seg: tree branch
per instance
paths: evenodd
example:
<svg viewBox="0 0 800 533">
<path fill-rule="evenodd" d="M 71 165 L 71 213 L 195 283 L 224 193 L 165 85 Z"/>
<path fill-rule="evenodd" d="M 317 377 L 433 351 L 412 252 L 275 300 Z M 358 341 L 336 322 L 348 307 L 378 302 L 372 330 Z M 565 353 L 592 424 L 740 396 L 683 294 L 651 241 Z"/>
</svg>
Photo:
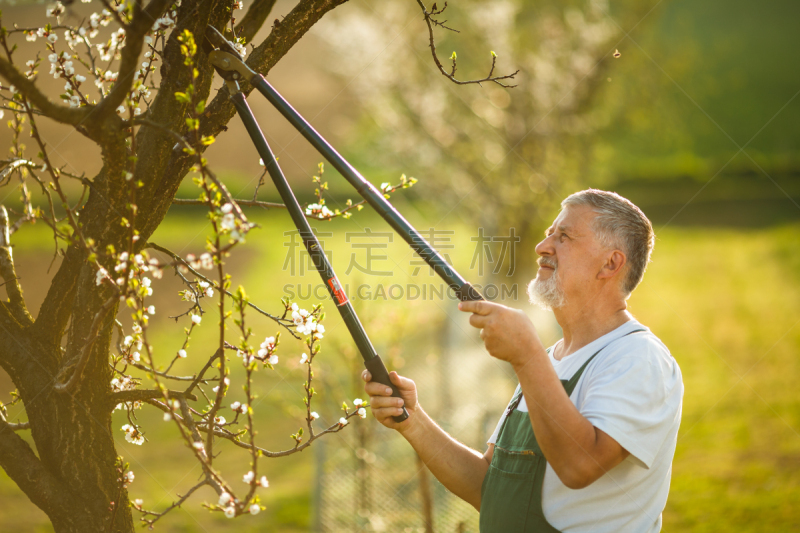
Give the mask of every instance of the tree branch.
<svg viewBox="0 0 800 533">
<path fill-rule="evenodd" d="M 152 529 L 153 525 L 161 518 L 172 510 L 181 506 L 195 491 L 204 486 L 211 485 L 207 479 L 204 479 L 188 490 L 183 496 L 179 495 L 179 499 L 161 512 L 148 511 L 140 508 L 139 506 L 133 505 L 136 509 L 143 513 L 143 516 L 140 520 L 148 525 Z M 149 516 L 155 517 L 151 519 L 146 518 Z"/>
<path fill-rule="evenodd" d="M 327 13 L 347 0 L 301 0 L 281 21 L 276 20 L 272 31 L 263 42 L 253 50 L 246 62 L 250 68 L 265 76 L 275 64 L 304 36 L 307 31 Z M 229 99 L 227 88 L 223 88 L 207 107 L 205 115 L 208 119 L 201 126 L 201 135 L 218 135 L 236 111 Z M 252 91 L 252 86 L 248 83 L 240 83 L 242 90 L 246 96 Z"/>
<path fill-rule="evenodd" d="M 263 25 L 273 8 L 277 0 L 254 0 L 248 9 L 246 14 L 235 28 L 236 35 L 239 37 L 244 37 L 246 43 L 250 43 L 258 31 Z"/>
<path fill-rule="evenodd" d="M 77 108 L 72 108 L 60 105 L 52 102 L 38 89 L 33 81 L 27 79 L 27 77 L 17 70 L 9 61 L 4 58 L 0 57 L 0 75 L 4 78 L 12 85 L 33 104 L 46 116 L 61 123 L 77 126 L 86 118 L 94 107 L 88 106 Z"/>
<path fill-rule="evenodd" d="M 33 451 L 28 443 L 15 433 L 14 427 L 0 419 L 0 465 L 6 473 L 29 498 L 38 507 L 48 514 L 70 515 L 88 513 L 80 497 L 78 497 L 45 467 Z"/>
<path fill-rule="evenodd" d="M 253 200 L 245 200 L 235 199 L 234 201 L 241 206 L 254 207 L 261 207 L 266 209 L 275 208 L 279 208 L 286 209 L 286 204 Z M 176 198 L 171 202 L 176 205 L 208 205 L 204 202 L 196 199 L 180 199 Z"/>
<path fill-rule="evenodd" d="M 272 458 L 282 457 L 296 453 L 301 452 L 310 446 L 312 442 L 327 434 L 341 431 L 345 426 L 337 422 L 321 432 L 311 435 L 307 441 L 301 444 L 299 443 L 293 448 L 277 452 L 273 452 L 257 446 L 238 440 L 237 434 L 230 432 L 217 429 L 213 431 L 214 435 L 229 441 L 242 448 L 250 450 L 254 449 L 260 451 L 264 456 Z M 209 428 L 205 425 L 197 426 L 197 430 L 204 433 L 209 433 Z M 344 418 L 348 420 L 352 417 L 357 415 L 357 408 L 350 413 L 347 413 Z"/>
<path fill-rule="evenodd" d="M 143 11 L 140 2 L 135 2 L 132 23 L 126 27 L 125 45 L 122 50 L 118 78 L 111 92 L 96 106 L 96 110 L 101 116 L 108 115 L 116 115 L 115 109 L 122 103 L 130 90 L 139 67 L 139 58 L 141 53 L 145 35 L 150 29 L 154 21 L 158 19 L 165 10 L 172 4 L 173 0 L 152 0 Z"/>
<path fill-rule="evenodd" d="M 34 322 L 27 310 L 13 260 L 10 242 L 10 238 L 8 212 L 4 206 L 0 205 L 0 275 L 5 282 L 6 291 L 9 297 L 9 310 L 14 314 L 15 318 L 25 325 L 29 325 Z"/>
<path fill-rule="evenodd" d="M 435 2 L 431 11 L 429 12 L 421 0 L 416 0 L 422 10 L 429 33 L 429 44 L 434 62 L 441 73 L 453 82 L 460 85 L 473 84 L 480 84 L 484 82 L 493 82 L 505 88 L 513 88 L 517 85 L 507 85 L 501 82 L 501 80 L 513 79 L 519 72 L 518 70 L 511 74 L 502 76 L 493 76 L 497 57 L 492 51 L 492 63 L 489 73 L 485 78 L 481 79 L 462 81 L 455 78 L 456 66 L 455 51 L 452 57 L 452 68 L 450 73 L 447 72 L 437 56 L 434 35 L 434 26 L 438 26 L 453 31 L 457 31 L 445 25 L 446 21 L 441 22 L 431 17 L 443 13 L 447 7 L 447 1 L 442 9 L 437 10 Z"/>
<path fill-rule="evenodd" d="M 119 403 L 141 401 L 156 399 L 162 399 L 164 395 L 163 391 L 156 389 L 140 389 L 138 390 L 129 390 L 116 392 L 111 395 L 109 402 L 112 408 Z M 167 390 L 166 392 L 169 398 L 187 398 L 193 401 L 197 401 L 197 396 L 193 394 L 186 394 L 182 391 Z"/>
<path fill-rule="evenodd" d="M 171 375 L 165 372 L 157 371 L 147 367 L 141 364 L 133 362 L 129 362 L 128 364 L 138 369 L 146 372 L 151 373 L 163 378 L 178 381 L 188 381 L 193 382 L 198 376 L 179 376 Z M 206 384 L 207 382 L 205 380 L 201 380 L 200 383 Z"/>
</svg>

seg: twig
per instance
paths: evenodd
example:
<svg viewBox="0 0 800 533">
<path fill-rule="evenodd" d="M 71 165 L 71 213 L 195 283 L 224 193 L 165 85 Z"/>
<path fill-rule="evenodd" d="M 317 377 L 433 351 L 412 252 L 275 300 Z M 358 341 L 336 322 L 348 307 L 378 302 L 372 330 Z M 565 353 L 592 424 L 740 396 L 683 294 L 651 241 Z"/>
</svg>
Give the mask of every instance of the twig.
<svg viewBox="0 0 800 533">
<path fill-rule="evenodd" d="M 437 56 L 434 35 L 434 26 L 438 26 L 453 31 L 457 31 L 452 28 L 446 26 L 445 21 L 441 22 L 431 17 L 443 13 L 447 6 L 446 1 L 444 7 L 440 10 L 433 9 L 430 13 L 421 0 L 416 0 L 422 10 L 427 27 L 429 31 L 429 44 L 434 62 L 442 74 L 453 82 L 460 85 L 473 84 L 480 84 L 484 82 L 493 82 L 505 88 L 513 88 L 517 85 L 508 85 L 501 82 L 501 80 L 512 79 L 520 72 L 518 70 L 511 74 L 502 76 L 492 76 L 495 67 L 496 55 L 492 52 L 492 65 L 488 76 L 482 79 L 462 81 L 455 78 L 456 64 L 456 60 L 455 55 L 452 59 L 452 69 L 450 73 L 447 72 Z"/>
<path fill-rule="evenodd" d="M 146 247 L 151 248 L 166 254 L 183 265 L 194 275 L 203 280 L 216 286 L 216 283 L 198 272 L 182 258 L 175 253 L 151 241 L 146 244 Z M 273 320 L 285 328 L 296 338 L 300 338 L 293 330 L 293 322 L 287 319 L 278 317 L 263 310 L 252 303 L 248 302 L 248 306 L 265 316 Z M 231 292 L 223 288 L 217 287 L 216 288 L 223 291 L 229 296 L 233 296 Z"/>
<path fill-rule="evenodd" d="M 206 371 L 211 367 L 213 363 L 217 358 L 222 356 L 222 351 L 218 349 L 206 363 L 197 376 L 187 388 L 183 393 L 187 397 L 191 395 L 193 389 L 201 382 Z"/>
<path fill-rule="evenodd" d="M 120 403 L 129 402 L 142 401 L 163 398 L 164 392 L 156 389 L 150 390 L 139 389 L 141 390 L 126 390 L 113 393 L 110 398 L 109 403 L 115 406 Z M 182 391 L 167 390 L 166 393 L 171 398 L 180 398 L 185 397 L 193 401 L 197 401 L 197 397 L 192 394 L 186 394 Z"/>
<path fill-rule="evenodd" d="M 305 450 L 314 441 L 327 434 L 341 431 L 345 426 L 337 422 L 321 432 L 309 436 L 309 439 L 302 444 L 298 444 L 293 448 L 277 452 L 273 452 L 260 447 L 254 446 L 236 439 L 236 434 L 219 430 L 214 430 L 214 435 L 227 440 L 242 448 L 250 450 L 254 448 L 259 451 L 265 456 L 270 458 L 287 456 Z M 350 413 L 347 413 L 344 418 L 348 420 L 352 417 L 357 415 L 357 409 Z M 210 430 L 204 426 L 198 426 L 197 430 L 206 433 Z"/>
<path fill-rule="evenodd" d="M 171 375 L 165 372 L 157 371 L 135 362 L 127 363 L 136 368 L 156 375 L 163 378 L 178 381 L 194 381 L 198 376 L 179 376 Z M 200 380 L 201 383 L 205 384 L 208 383 L 204 380 Z"/>
<path fill-rule="evenodd" d="M 181 506 L 195 491 L 204 486 L 209 484 L 208 480 L 204 478 L 201 482 L 191 488 L 182 496 L 179 495 L 179 499 L 161 512 L 148 511 L 135 506 L 136 509 L 143 513 L 143 517 L 140 520 L 148 525 L 151 530 L 155 522 L 174 509 Z M 147 515 L 156 517 L 152 519 L 147 519 Z"/>
<path fill-rule="evenodd" d="M 261 201 L 253 200 L 245 200 L 235 199 L 234 201 L 241 206 L 254 207 L 260 207 L 268 209 L 273 208 L 286 208 L 285 204 Z M 197 199 L 180 199 L 176 198 L 171 202 L 176 205 L 206 205 L 206 203 Z"/>
</svg>

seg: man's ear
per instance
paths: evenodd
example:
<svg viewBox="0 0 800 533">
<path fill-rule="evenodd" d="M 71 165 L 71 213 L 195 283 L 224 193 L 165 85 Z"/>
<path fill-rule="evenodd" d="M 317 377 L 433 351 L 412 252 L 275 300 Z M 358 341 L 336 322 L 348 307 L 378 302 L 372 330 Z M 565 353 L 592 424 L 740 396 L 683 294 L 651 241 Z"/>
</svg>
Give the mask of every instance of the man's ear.
<svg viewBox="0 0 800 533">
<path fill-rule="evenodd" d="M 619 250 L 613 250 L 607 257 L 605 262 L 597 276 L 597 279 L 611 279 L 623 270 L 627 262 L 627 258 L 623 252 Z"/>
</svg>

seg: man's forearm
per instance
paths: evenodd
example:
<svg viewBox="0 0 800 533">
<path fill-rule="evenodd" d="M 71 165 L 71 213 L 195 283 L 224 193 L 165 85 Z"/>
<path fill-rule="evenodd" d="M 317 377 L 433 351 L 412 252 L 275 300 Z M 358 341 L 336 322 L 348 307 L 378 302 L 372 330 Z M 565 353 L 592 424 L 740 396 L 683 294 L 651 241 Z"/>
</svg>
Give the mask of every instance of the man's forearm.
<svg viewBox="0 0 800 533">
<path fill-rule="evenodd" d="M 401 433 L 412 446 L 435 477 L 449 490 L 472 505 L 479 510 L 482 483 L 488 469 L 488 462 L 480 452 L 472 449 L 454 439 L 433 421 L 421 408 L 417 405 L 414 425 Z"/>
</svg>

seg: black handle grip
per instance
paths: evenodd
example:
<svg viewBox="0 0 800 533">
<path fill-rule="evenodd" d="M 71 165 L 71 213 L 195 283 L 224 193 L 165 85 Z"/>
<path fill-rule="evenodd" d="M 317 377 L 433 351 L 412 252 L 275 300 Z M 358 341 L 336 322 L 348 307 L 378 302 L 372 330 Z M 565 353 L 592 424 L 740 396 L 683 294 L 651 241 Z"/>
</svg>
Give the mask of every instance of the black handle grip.
<svg viewBox="0 0 800 533">
<path fill-rule="evenodd" d="M 365 362 L 365 366 L 372 376 L 372 380 L 385 385 L 391 388 L 393 397 L 402 398 L 401 394 L 395 385 L 391 382 L 388 371 L 380 357 L 376 355 L 376 356 L 366 361 Z M 408 413 L 405 407 L 403 407 L 403 414 L 396 416 L 392 416 L 395 422 L 402 422 L 409 417 Z"/>
<path fill-rule="evenodd" d="M 456 289 L 455 290 L 456 295 L 460 301 L 479 301 L 484 300 L 483 296 L 467 281 L 464 285 Z"/>
</svg>

